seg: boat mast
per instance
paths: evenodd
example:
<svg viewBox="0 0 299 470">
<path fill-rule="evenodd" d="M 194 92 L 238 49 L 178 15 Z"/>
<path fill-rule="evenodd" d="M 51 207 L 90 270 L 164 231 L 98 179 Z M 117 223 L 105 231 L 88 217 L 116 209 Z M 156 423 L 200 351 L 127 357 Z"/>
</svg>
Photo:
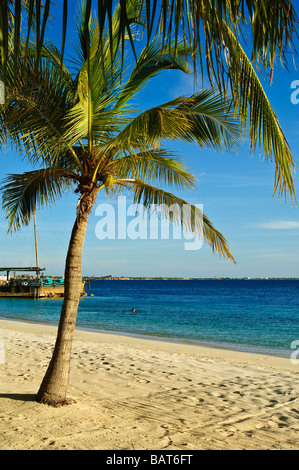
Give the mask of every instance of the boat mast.
<svg viewBox="0 0 299 470">
<path fill-rule="evenodd" d="M 37 278 L 39 282 L 40 279 L 39 260 L 38 252 L 37 235 L 36 215 L 35 211 L 34 210 L 33 214 L 34 218 L 34 224 L 35 242 L 36 260 L 37 274 Z"/>
</svg>

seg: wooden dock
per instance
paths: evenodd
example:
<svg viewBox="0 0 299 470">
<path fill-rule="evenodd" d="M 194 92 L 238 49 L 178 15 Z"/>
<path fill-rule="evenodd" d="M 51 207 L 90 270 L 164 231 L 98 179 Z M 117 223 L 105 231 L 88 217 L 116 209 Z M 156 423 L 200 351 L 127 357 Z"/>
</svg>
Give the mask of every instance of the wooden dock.
<svg viewBox="0 0 299 470">
<path fill-rule="evenodd" d="M 0 298 L 31 298 L 35 299 L 50 298 L 60 298 L 64 297 L 64 278 L 43 277 L 35 278 L 31 276 L 29 277 L 17 277 L 9 278 L 9 273 L 12 272 L 23 271 L 28 272 L 35 271 L 37 268 L 0 268 L 0 272 L 7 272 L 7 281 L 0 281 Z M 81 296 L 86 296 L 85 291 L 86 281 L 82 279 Z"/>
</svg>

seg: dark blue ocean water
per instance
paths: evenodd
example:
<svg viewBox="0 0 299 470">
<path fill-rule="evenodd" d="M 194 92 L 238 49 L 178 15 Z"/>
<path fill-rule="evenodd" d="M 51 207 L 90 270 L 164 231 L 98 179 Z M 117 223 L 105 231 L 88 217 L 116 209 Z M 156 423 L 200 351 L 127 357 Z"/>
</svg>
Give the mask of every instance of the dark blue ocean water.
<svg viewBox="0 0 299 470">
<path fill-rule="evenodd" d="M 293 280 L 170 280 L 138 280 L 116 281 L 93 281 L 91 284 L 93 297 L 89 296 L 81 300 L 77 320 L 77 328 L 89 329 L 133 335 L 143 335 L 186 342 L 192 342 L 235 349 L 283 356 L 288 357 L 291 353 L 291 343 L 299 338 L 299 281 Z M 62 300 L 54 300 L 0 299 L 0 318 L 55 324 L 58 324 Z"/>
</svg>

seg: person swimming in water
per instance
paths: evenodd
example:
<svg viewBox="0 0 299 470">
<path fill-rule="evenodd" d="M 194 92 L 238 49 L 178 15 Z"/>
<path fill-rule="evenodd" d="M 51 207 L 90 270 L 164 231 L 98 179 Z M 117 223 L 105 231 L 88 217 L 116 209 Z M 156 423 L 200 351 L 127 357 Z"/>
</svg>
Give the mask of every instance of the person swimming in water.
<svg viewBox="0 0 299 470">
<path fill-rule="evenodd" d="M 135 308 L 132 308 L 132 312 L 135 312 Z"/>
</svg>

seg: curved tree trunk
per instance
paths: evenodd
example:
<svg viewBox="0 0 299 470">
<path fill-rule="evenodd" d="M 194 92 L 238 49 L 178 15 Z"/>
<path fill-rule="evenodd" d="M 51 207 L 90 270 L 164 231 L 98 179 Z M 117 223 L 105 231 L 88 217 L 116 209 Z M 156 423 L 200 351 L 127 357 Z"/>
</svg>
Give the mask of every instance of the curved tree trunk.
<svg viewBox="0 0 299 470">
<path fill-rule="evenodd" d="M 95 199 L 89 196 L 82 196 L 78 204 L 77 217 L 72 232 L 67 255 L 65 267 L 65 287 L 64 300 L 62 308 L 57 337 L 53 355 L 44 378 L 37 394 L 36 401 L 55 406 L 61 406 L 70 402 L 66 397 L 69 381 L 71 352 L 77 314 L 82 286 L 82 255 L 89 214 Z"/>
</svg>

